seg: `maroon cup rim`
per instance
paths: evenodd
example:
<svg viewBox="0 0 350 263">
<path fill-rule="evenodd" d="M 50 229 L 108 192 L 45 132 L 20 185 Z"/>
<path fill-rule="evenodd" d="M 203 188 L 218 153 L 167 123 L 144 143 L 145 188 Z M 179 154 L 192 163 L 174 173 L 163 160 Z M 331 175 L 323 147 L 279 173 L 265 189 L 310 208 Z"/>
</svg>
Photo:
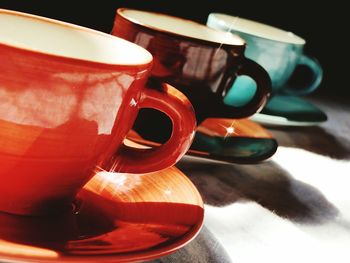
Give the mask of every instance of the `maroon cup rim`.
<svg viewBox="0 0 350 263">
<path fill-rule="evenodd" d="M 135 26 L 140 27 L 144 30 L 154 33 L 161 34 L 168 36 L 175 37 L 178 39 L 184 39 L 190 42 L 200 43 L 199 44 L 213 47 L 217 48 L 219 46 L 224 49 L 231 48 L 242 49 L 242 53 L 246 46 L 245 40 L 240 37 L 236 35 L 234 36 L 242 40 L 242 45 L 225 43 L 221 43 L 213 41 L 201 39 L 200 38 L 192 37 L 169 31 L 162 29 L 152 25 L 143 23 L 124 14 L 124 10 L 130 10 L 150 13 L 152 14 L 165 16 L 181 20 L 204 27 L 208 26 L 202 24 L 195 21 L 158 12 L 154 12 L 137 9 L 131 8 L 127 8 L 123 7 L 116 10 L 116 15 L 130 22 Z M 211 30 L 221 33 L 223 33 L 219 30 L 217 30 L 207 27 Z"/>
</svg>

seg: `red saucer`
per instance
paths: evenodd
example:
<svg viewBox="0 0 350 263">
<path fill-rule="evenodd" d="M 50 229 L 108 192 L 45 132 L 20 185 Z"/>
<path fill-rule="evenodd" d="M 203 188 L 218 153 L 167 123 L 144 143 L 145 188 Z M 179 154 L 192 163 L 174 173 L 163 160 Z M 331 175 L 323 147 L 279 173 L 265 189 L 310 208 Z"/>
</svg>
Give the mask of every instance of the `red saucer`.
<svg viewBox="0 0 350 263">
<path fill-rule="evenodd" d="M 118 174 L 101 171 L 89 182 L 79 194 L 75 205 L 74 212 L 49 218 L 15 216 L 0 212 L 0 261 L 21 262 L 128 262 L 154 259 L 173 252 L 190 242 L 196 235 L 202 226 L 204 213 L 202 200 L 198 192 L 190 180 L 175 167 L 172 167 L 156 173 L 140 175 L 132 174 Z"/>
</svg>

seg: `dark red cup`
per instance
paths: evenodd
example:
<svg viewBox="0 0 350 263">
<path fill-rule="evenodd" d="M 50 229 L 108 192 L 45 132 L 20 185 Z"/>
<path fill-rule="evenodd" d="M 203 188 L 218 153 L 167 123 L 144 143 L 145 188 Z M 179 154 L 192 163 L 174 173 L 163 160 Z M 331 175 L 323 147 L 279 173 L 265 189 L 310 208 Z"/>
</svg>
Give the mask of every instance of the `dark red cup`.
<svg viewBox="0 0 350 263">
<path fill-rule="evenodd" d="M 157 171 L 175 164 L 188 149 L 192 141 L 195 128 L 195 118 L 192 106 L 185 96 L 168 84 L 157 83 L 157 89 L 148 88 L 151 84 L 147 82 L 152 68 L 152 56 L 148 51 L 134 44 L 113 36 L 67 23 L 22 13 L 4 10 L 0 10 L 0 200 L 0 210 L 12 213 L 30 215 L 46 214 L 63 210 L 69 208 L 76 194 L 94 174 L 97 169 L 127 173 L 144 173 Z M 123 141 L 135 120 L 140 108 L 153 108 L 166 114 L 172 120 L 173 126 L 172 136 L 169 141 L 157 149 L 142 150 L 124 146 Z"/>
<path fill-rule="evenodd" d="M 262 109 L 270 93 L 271 87 L 270 79 L 267 73 L 260 65 L 244 56 L 245 42 L 240 38 L 231 34 L 218 31 L 201 24 L 188 20 L 167 15 L 131 9 L 119 8 L 116 13 L 112 34 L 135 43 L 145 48 L 153 54 L 154 62 L 151 76 L 175 86 L 189 98 L 194 107 L 198 123 L 209 117 L 234 118 L 248 117 Z M 235 80 L 239 75 L 246 75 L 252 78 L 256 83 L 257 88 L 254 97 L 246 104 L 242 106 L 232 106 L 224 104 L 224 98 L 228 91 L 232 87 Z"/>
</svg>

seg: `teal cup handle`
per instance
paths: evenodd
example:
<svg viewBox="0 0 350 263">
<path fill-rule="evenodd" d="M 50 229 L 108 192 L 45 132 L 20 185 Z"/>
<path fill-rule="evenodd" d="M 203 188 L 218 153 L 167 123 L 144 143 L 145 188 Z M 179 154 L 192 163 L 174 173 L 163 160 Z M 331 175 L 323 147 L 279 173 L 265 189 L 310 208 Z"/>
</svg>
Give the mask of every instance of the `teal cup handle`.
<svg viewBox="0 0 350 263">
<path fill-rule="evenodd" d="M 312 74 L 312 79 L 310 83 L 301 88 L 302 87 L 294 87 L 294 86 L 287 83 L 285 88 L 283 89 L 283 93 L 291 95 L 304 95 L 308 94 L 312 92 L 318 88 L 322 80 L 323 76 L 323 71 L 321 66 L 317 60 L 316 59 L 306 55 L 302 54 L 299 60 L 297 67 L 301 65 L 303 65 L 307 67 L 311 70 Z"/>
</svg>

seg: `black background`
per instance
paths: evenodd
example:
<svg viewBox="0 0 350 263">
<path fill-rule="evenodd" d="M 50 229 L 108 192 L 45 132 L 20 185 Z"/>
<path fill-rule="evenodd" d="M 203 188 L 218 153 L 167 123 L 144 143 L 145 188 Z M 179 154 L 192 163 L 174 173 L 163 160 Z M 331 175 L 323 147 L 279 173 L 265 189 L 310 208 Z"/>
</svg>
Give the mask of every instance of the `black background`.
<svg viewBox="0 0 350 263">
<path fill-rule="evenodd" d="M 192 1 L 174 1 L 152 1 L 130 0 L 108 1 L 104 0 L 94 1 L 90 0 L 82 1 L 38 1 L 20 0 L 4 1 L 0 0 L 0 8 L 16 10 L 44 16 L 85 26 L 109 33 L 112 27 L 116 8 L 121 7 L 130 7 L 145 10 L 161 12 L 205 23 L 209 12 L 221 12 L 262 22 L 293 32 L 306 40 L 305 53 L 315 57 L 319 60 L 324 70 L 324 79 L 320 87 L 314 95 L 323 94 L 331 96 L 335 95 L 350 102 L 350 87 L 349 83 L 350 69 L 348 63 L 350 48 L 348 39 L 350 31 L 346 25 L 350 14 L 346 14 L 347 9 L 335 1 L 265 1 L 212 0 Z"/>
</svg>

